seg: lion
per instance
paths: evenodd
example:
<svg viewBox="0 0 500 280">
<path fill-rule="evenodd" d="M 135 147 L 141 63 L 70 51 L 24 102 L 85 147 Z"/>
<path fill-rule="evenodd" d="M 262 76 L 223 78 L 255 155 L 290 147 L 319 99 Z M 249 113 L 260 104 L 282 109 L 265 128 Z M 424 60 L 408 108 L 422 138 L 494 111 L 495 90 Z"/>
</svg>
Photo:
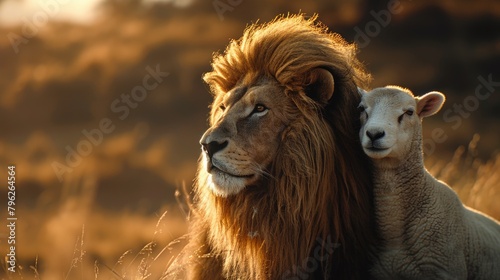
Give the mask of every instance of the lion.
<svg viewBox="0 0 500 280">
<path fill-rule="evenodd" d="M 371 79 L 355 56 L 355 45 L 346 43 L 338 34 L 330 33 L 325 26 L 317 21 L 317 15 L 307 19 L 304 15 L 280 16 L 268 23 L 248 26 L 241 39 L 231 41 L 225 51 L 214 55 L 211 72 L 206 73 L 203 78 L 209 86 L 214 98 L 210 111 L 209 128 L 201 138 L 202 154 L 193 190 L 194 196 L 187 249 L 190 253 L 186 265 L 189 279 L 335 279 L 367 278 L 370 265 L 369 253 L 376 239 L 373 223 L 371 165 L 361 149 L 357 134 L 360 128 L 357 107 L 360 101 L 357 87 L 366 87 Z"/>
</svg>

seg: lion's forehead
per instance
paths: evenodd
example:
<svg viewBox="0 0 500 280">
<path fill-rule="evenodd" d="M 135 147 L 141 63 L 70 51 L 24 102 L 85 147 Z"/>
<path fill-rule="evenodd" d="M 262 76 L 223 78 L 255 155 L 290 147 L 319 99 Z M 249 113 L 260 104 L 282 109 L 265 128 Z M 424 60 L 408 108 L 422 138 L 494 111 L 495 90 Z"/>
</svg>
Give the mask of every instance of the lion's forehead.
<svg viewBox="0 0 500 280">
<path fill-rule="evenodd" d="M 240 82 L 233 87 L 227 92 L 219 92 L 217 98 L 218 102 L 224 102 L 228 104 L 235 103 L 245 96 L 249 92 L 259 91 L 264 88 L 279 88 L 277 81 L 271 78 L 253 73 L 248 73 L 241 78 Z"/>
<path fill-rule="evenodd" d="M 239 86 L 225 93 L 221 93 L 214 102 L 213 106 L 215 110 L 213 114 L 221 113 L 221 108 L 223 112 L 223 116 L 243 116 L 248 115 L 256 104 L 261 104 L 267 107 L 273 107 L 275 104 L 280 102 L 279 94 L 276 94 L 276 88 L 269 85 L 255 85 L 251 86 Z"/>
<path fill-rule="evenodd" d="M 224 106 L 228 106 L 236 104 L 239 101 L 247 94 L 248 90 L 248 86 L 242 85 L 234 88 L 225 94 L 222 95 L 221 101 Z"/>
</svg>

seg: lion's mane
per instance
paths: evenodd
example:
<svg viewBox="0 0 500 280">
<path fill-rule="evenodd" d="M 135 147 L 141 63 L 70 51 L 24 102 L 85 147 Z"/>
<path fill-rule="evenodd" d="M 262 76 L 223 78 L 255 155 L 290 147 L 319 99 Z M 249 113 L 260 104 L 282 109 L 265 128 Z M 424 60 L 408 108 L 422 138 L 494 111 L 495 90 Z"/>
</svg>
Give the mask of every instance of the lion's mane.
<svg viewBox="0 0 500 280">
<path fill-rule="evenodd" d="M 277 157 L 269 168 L 270 176 L 258 186 L 246 189 L 234 196 L 224 197 L 215 196 L 206 185 L 208 173 L 200 167 L 194 187 L 194 207 L 192 213 L 189 248 L 195 251 L 190 257 L 196 265 L 190 267 L 192 279 L 201 277 L 238 279 L 296 279 L 291 276 L 307 273 L 314 274 L 314 278 L 365 278 L 369 265 L 368 252 L 374 241 L 374 231 L 372 221 L 371 166 L 361 149 L 357 135 L 360 125 L 356 107 L 360 100 L 356 86 L 364 87 L 370 79 L 355 56 L 355 46 L 348 44 L 338 35 L 330 33 L 314 17 L 307 19 L 300 15 L 278 17 L 270 23 L 250 26 L 246 29 L 242 38 L 231 42 L 223 54 L 216 54 L 212 63 L 213 71 L 205 74 L 204 79 L 210 86 L 214 94 L 228 92 L 247 74 L 274 78 L 284 89 L 284 94 L 296 104 L 299 113 L 283 135 Z M 327 104 L 321 107 L 305 94 L 304 78 L 308 72 L 318 67 L 329 70 L 333 75 L 335 83 L 334 95 Z M 332 249 L 324 247 L 327 240 L 338 244 L 329 258 L 318 258 L 319 252 L 326 252 Z"/>
</svg>

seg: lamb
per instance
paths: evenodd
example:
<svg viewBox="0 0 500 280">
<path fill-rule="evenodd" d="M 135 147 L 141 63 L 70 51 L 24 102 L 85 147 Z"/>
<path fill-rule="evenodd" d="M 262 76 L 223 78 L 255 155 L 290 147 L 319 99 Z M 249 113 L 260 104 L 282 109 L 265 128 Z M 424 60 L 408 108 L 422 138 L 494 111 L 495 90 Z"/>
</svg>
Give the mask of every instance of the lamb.
<svg viewBox="0 0 500 280">
<path fill-rule="evenodd" d="M 388 86 L 367 92 L 360 89 L 362 100 L 359 106 L 361 113 L 361 122 L 360 137 L 364 152 L 371 158 L 374 165 L 374 199 L 377 225 L 382 243 L 375 258 L 372 274 L 376 279 L 500 279 L 500 223 L 484 214 L 463 205 L 454 191 L 443 182 L 437 180 L 425 169 L 423 161 L 421 120 L 438 112 L 445 100 L 444 95 L 438 92 L 430 92 L 420 97 L 414 97 L 409 90 L 395 86 Z"/>
</svg>

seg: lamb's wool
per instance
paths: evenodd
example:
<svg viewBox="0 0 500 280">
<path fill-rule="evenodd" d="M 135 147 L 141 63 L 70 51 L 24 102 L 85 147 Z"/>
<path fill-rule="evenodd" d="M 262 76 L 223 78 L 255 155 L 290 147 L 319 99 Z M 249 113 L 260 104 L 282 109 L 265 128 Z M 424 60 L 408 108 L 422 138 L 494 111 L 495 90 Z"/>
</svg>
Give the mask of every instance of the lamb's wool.
<svg viewBox="0 0 500 280">
<path fill-rule="evenodd" d="M 491 218 L 462 204 L 457 195 L 449 186 L 433 177 L 425 168 L 423 163 L 421 119 L 438 112 L 444 101 L 444 95 L 434 92 L 415 98 L 410 91 L 397 87 L 385 87 L 366 92 L 362 91 L 361 114 L 362 126 L 360 135 L 364 150 L 373 159 L 375 184 L 374 188 L 377 223 L 383 243 L 380 247 L 372 272 L 375 277 L 381 279 L 500 279 L 500 224 Z"/>
</svg>

